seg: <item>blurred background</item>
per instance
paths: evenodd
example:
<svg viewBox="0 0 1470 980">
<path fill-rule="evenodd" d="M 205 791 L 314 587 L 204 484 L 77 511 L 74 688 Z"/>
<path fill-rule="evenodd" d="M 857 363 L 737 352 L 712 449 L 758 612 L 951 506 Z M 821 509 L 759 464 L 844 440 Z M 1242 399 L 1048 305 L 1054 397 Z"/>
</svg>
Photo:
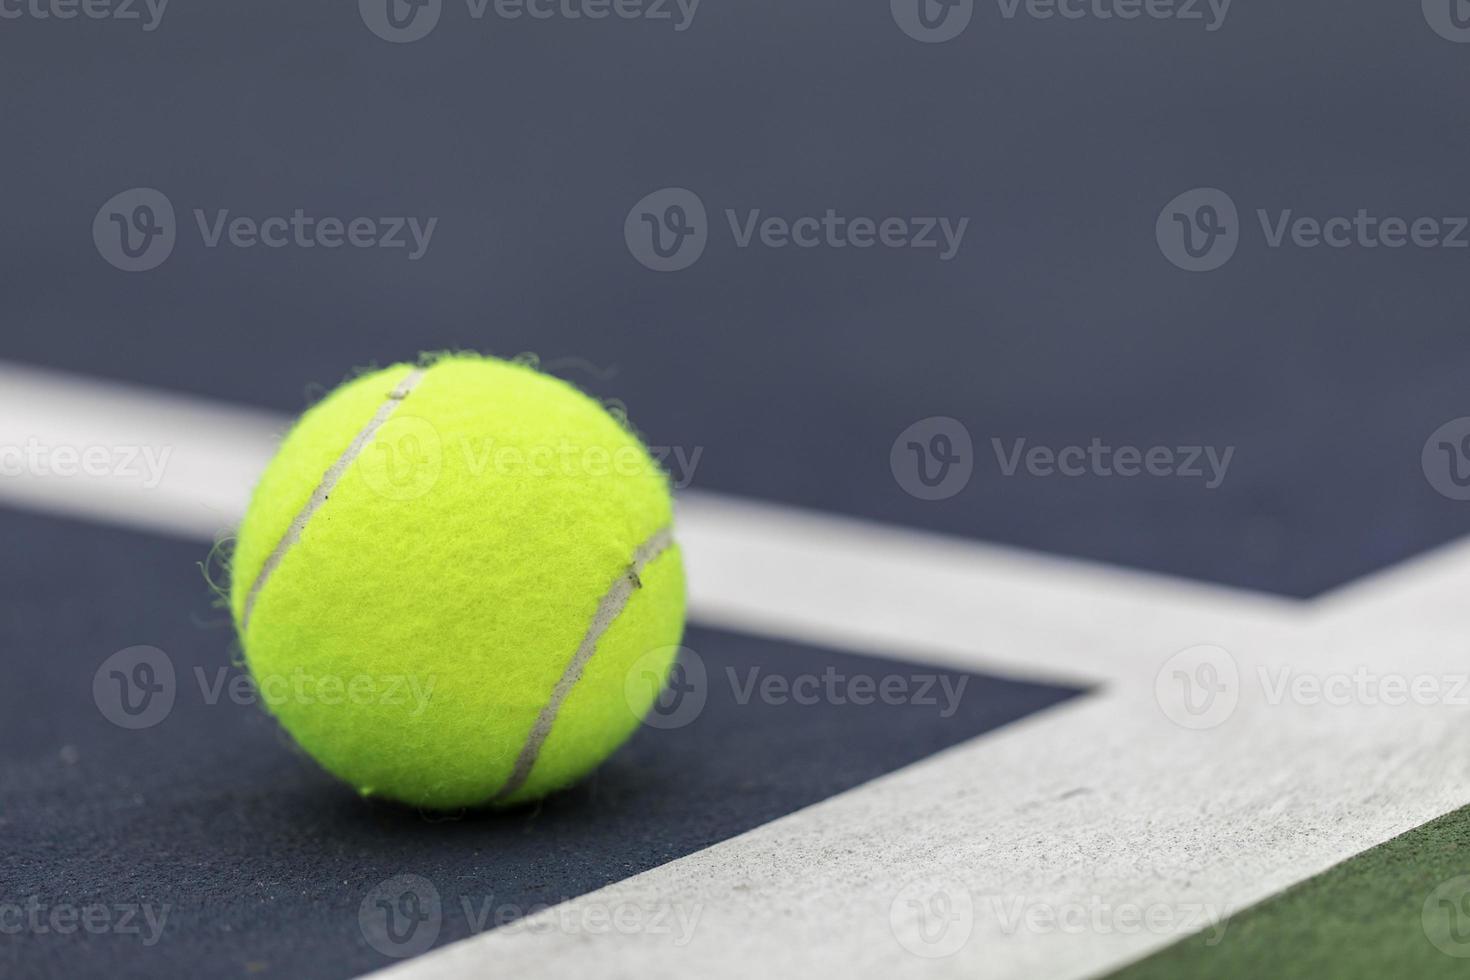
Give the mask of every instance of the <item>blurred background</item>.
<svg viewBox="0 0 1470 980">
<path fill-rule="evenodd" d="M 0 22 L 0 78 L 6 87 L 0 356 L 293 413 L 355 368 L 448 347 L 526 353 L 605 396 L 620 398 L 652 443 L 703 450 L 692 485 L 1304 596 L 1465 529 L 1466 515 L 1425 484 L 1419 452 L 1437 426 L 1466 414 L 1467 202 L 1460 165 L 1470 150 L 1464 89 L 1470 66 L 1460 0 L 1373 6 L 1210 0 L 908 0 L 787 4 L 714 0 L 364 0 L 358 5 L 100 2 L 65 19 L 40 0 L 12 0 Z M 1098 438 L 1111 445 L 1237 447 L 1226 480 L 1003 477 L 991 439 L 1060 448 Z M 935 416 L 958 419 L 976 447 L 974 481 L 946 500 L 917 500 L 890 473 L 890 447 L 907 426 Z M 1296 223 L 1359 215 L 1373 222 L 1335 244 L 1299 244 Z M 666 189 L 684 189 L 703 209 L 696 237 L 673 234 Z M 656 216 L 678 270 L 654 271 L 637 257 L 651 226 Z M 1197 189 L 1214 189 L 1235 209 L 1224 232 L 1208 232 Z M 1434 221 L 1417 243 L 1379 244 L 1382 221 Z M 157 192 L 167 236 L 134 222 L 141 188 Z M 831 214 L 838 222 L 797 242 L 775 228 Z M 1195 229 L 1204 262 L 1188 259 L 1173 206 Z M 881 242 L 860 223 L 899 219 Z"/>
<path fill-rule="evenodd" d="M 169 940 L 146 950 L 108 935 L 76 945 L 0 932 L 0 963 L 25 976 L 351 976 L 392 962 L 357 922 L 363 896 L 404 868 L 435 883 L 445 906 L 489 890 L 520 908 L 566 900 L 704 850 L 1091 690 L 1117 664 L 1071 631 L 1153 620 L 1150 603 L 1080 601 L 1110 590 L 1023 558 L 949 578 L 977 541 L 1293 598 L 1309 598 L 1452 541 L 1470 529 L 1470 193 L 1470 2 L 1450 0 L 1358 5 L 1297 0 L 379 0 L 314 5 L 273 0 L 0 0 L 0 431 L 0 535 L 14 559 L 0 574 L 0 632 L 11 683 L 0 688 L 1 899 L 163 903 L 174 911 Z M 719 669 L 890 671 L 936 659 L 972 692 L 959 713 L 755 710 L 722 696 L 677 740 L 645 732 L 592 783 L 532 816 L 426 824 L 420 815 L 364 805 L 301 760 L 257 705 L 180 700 L 157 729 L 126 734 L 93 704 L 92 678 L 109 656 L 146 643 L 179 671 L 240 671 L 231 632 L 198 568 L 285 422 L 358 370 L 445 350 L 475 350 L 537 363 L 625 412 L 670 469 L 706 563 L 690 645 Z M 124 410 L 201 440 L 179 446 L 176 475 L 211 473 L 226 495 L 159 535 L 64 520 L 20 447 L 37 432 L 102 430 Z M 820 599 L 808 617 L 746 625 L 739 542 L 813 555 L 842 537 L 845 549 L 781 568 Z M 1132 797 L 1083 797 L 1069 869 L 1107 860 L 1117 813 L 1156 814 Z M 790 514 L 867 520 L 956 539 L 875 537 Z M 1219 638 L 1235 608 L 1197 635 L 1159 639 L 1148 656 Z M 888 590 L 911 617 L 862 639 Z M 1374 842 L 1422 821 L 1382 805 Z M 428 946 L 480 931 L 450 910 Z M 1011 600 L 1011 574 L 1062 605 Z M 964 659 L 969 642 L 1014 671 Z M 878 572 L 844 596 L 844 571 Z M 1158 820 L 1201 821 L 1183 802 Z M 1047 800 L 1082 792 L 1059 778 Z"/>
</svg>

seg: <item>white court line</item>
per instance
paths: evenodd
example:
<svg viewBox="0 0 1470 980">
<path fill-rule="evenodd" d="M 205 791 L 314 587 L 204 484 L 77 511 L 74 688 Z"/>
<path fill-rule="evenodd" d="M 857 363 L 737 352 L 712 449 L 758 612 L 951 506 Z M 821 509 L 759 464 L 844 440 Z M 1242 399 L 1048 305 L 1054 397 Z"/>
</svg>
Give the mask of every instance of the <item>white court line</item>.
<svg viewBox="0 0 1470 980">
<path fill-rule="evenodd" d="M 690 495 L 681 503 L 680 525 L 689 557 L 696 615 L 704 623 L 876 655 L 920 660 L 954 667 L 1090 685 L 1137 675 L 1139 667 L 1184 646 L 1209 642 L 1241 617 L 1289 623 L 1302 613 L 1300 602 L 1026 552 L 775 505 L 706 494 Z"/>
<path fill-rule="evenodd" d="M 1350 676 L 1360 666 L 1405 677 L 1462 681 L 1469 661 L 1465 629 L 1390 627 L 1341 633 L 1332 617 L 1305 606 L 1297 620 L 1239 614 L 1211 636 L 1232 653 L 1242 677 L 1235 712 L 1218 728 L 1189 732 L 1167 721 L 1154 695 L 1155 661 L 1088 698 L 1063 704 L 692 855 L 382 972 L 382 980 L 438 980 L 523 975 L 570 980 L 591 975 L 673 980 L 767 976 L 1064 980 L 1102 975 L 1229 917 L 1376 845 L 1470 803 L 1470 755 L 1463 750 L 1470 709 L 1464 702 L 1430 707 L 1273 701 L 1272 687 L 1296 676 Z M 923 958 L 900 942 L 891 917 L 912 921 L 915 896 L 926 910 L 951 913 L 964 944 L 945 959 Z M 1198 639 L 1155 621 L 1133 636 L 1140 648 L 1180 648 Z M 629 911 L 649 928 L 623 933 L 606 925 Z M 694 923 L 688 934 L 670 923 Z"/>
<path fill-rule="evenodd" d="M 1321 711 L 1276 718 L 1261 704 L 1245 705 L 1229 726 L 1196 736 L 1171 727 L 1146 699 L 1108 693 L 1042 713 L 727 841 L 530 917 L 517 927 L 484 933 L 384 972 L 382 980 L 440 980 L 526 976 L 572 980 L 596 975 L 672 980 L 762 977 L 863 978 L 1082 978 L 1106 973 L 1467 802 L 1470 761 L 1462 747 L 1467 714 L 1390 713 L 1369 727 L 1357 713 Z M 970 930 L 964 946 L 946 959 L 923 959 L 901 946 L 890 924 L 896 905 L 915 893 L 926 901 L 968 894 L 974 910 L 953 928 Z M 649 930 L 623 935 L 605 926 L 627 908 L 641 909 Z M 1140 931 L 1122 918 L 1127 907 L 1167 915 L 1158 932 Z M 1023 925 L 1046 913 L 1071 923 L 1071 933 Z M 665 923 L 694 922 L 691 942 L 678 930 L 654 931 L 659 915 Z"/>
<path fill-rule="evenodd" d="M 1357 665 L 1434 675 L 1465 671 L 1470 547 L 1457 546 L 1312 603 L 1291 602 L 719 497 L 692 494 L 680 507 L 680 534 L 690 561 L 692 612 L 702 622 L 867 652 L 1105 684 L 1101 692 L 1049 710 L 700 852 L 395 968 L 393 978 L 622 975 L 658 978 L 774 976 L 1074 978 L 1104 972 L 1202 926 L 1191 914 L 1237 910 L 1470 800 L 1470 757 L 1462 751 L 1466 709 L 1271 704 L 1260 670 L 1346 671 Z M 174 447 L 174 462 L 159 487 L 143 492 L 119 480 L 0 479 L 0 500 L 207 539 L 239 515 L 250 478 L 268 456 L 281 420 L 256 413 L 0 366 L 0 447 L 33 436 L 62 445 L 115 445 L 127 440 Z M 1240 705 L 1225 725 L 1207 732 L 1185 732 L 1165 720 L 1153 696 L 1154 675 L 1170 652 L 1207 641 L 1229 648 L 1241 668 Z M 900 945 L 889 925 L 911 882 L 922 896 L 969 896 L 968 942 L 946 959 L 922 959 Z M 1128 905 L 1161 907 L 1176 917 L 1167 929 L 1017 927 L 1012 916 Z M 626 900 L 697 917 L 689 943 L 651 929 L 631 934 L 586 928 Z"/>
<path fill-rule="evenodd" d="M 0 361 L 0 445 L 7 452 L 0 460 L 0 501 L 32 509 L 206 541 L 239 521 L 256 477 L 273 453 L 288 420 L 260 411 L 22 367 Z M 79 454 L 96 448 L 112 454 L 112 475 L 49 476 L 40 471 L 53 466 L 56 452 L 69 449 Z M 30 453 L 32 445 L 44 453 L 38 466 L 15 455 Z M 148 468 L 150 459 L 163 461 L 161 479 Z"/>
<path fill-rule="evenodd" d="M 1018 676 L 1090 684 L 1131 672 L 1138 658 L 1156 653 L 1133 640 L 1143 628 L 1162 629 L 1169 623 L 1208 633 L 1212 622 L 1240 615 L 1289 615 L 1295 604 L 1271 597 L 975 543 L 774 505 L 694 492 L 681 495 L 676 530 L 689 566 L 691 618 L 698 623 L 861 652 Z M 133 467 L 143 470 L 147 457 L 167 460 L 156 486 L 147 474 L 65 478 L 37 473 L 9 474 L 11 459 L 0 457 L 0 502 L 204 541 L 228 535 L 244 513 L 250 490 L 290 420 L 255 410 L 0 363 L 0 447 L 141 449 Z"/>
</svg>

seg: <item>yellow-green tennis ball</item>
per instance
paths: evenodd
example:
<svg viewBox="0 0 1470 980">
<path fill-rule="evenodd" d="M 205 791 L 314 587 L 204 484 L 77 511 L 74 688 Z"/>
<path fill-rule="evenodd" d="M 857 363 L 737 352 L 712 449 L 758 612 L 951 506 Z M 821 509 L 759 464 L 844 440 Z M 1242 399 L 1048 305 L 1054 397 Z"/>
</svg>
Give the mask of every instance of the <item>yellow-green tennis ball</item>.
<svg viewBox="0 0 1470 980">
<path fill-rule="evenodd" d="M 624 683 L 631 669 L 666 677 L 682 635 L 686 592 L 666 477 L 637 438 L 592 398 L 527 366 L 472 356 L 452 356 L 424 366 L 400 365 L 349 381 L 302 417 L 261 479 L 239 532 L 232 568 L 231 605 L 248 664 L 264 702 L 300 745 L 327 769 L 367 794 L 430 808 L 508 805 L 537 798 L 583 777 L 628 738 L 658 693 L 654 685 Z"/>
</svg>

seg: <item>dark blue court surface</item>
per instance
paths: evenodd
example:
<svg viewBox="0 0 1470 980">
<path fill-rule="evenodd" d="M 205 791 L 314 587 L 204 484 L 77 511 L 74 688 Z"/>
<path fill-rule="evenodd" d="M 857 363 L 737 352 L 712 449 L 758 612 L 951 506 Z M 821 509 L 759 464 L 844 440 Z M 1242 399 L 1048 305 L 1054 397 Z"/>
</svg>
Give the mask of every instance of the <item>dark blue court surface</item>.
<svg viewBox="0 0 1470 980">
<path fill-rule="evenodd" d="M 683 702 L 669 701 L 663 729 L 646 728 L 588 782 L 533 809 L 446 819 L 356 797 L 296 751 L 252 698 L 241 696 L 231 658 L 232 636 L 198 569 L 204 548 L 129 533 L 3 512 L 0 535 L 25 560 L 0 569 L 8 676 L 0 697 L 0 821 L 6 844 L 0 854 L 0 929 L 37 915 L 44 928 L 0 936 L 0 974 L 80 977 L 235 977 L 261 971 L 272 977 L 345 978 L 392 961 L 372 947 L 359 920 L 360 905 L 385 878 L 412 873 L 431 883 L 443 905 L 437 940 L 445 943 L 487 926 L 482 908 L 506 917 L 590 891 L 716 843 L 1080 693 L 1076 690 L 949 672 L 695 628 L 686 639 L 706 678 Z M 94 675 L 112 653 L 140 644 L 157 647 L 172 665 L 171 711 L 145 729 L 127 730 L 108 720 L 114 706 L 94 696 Z M 49 927 L 51 911 L 105 905 L 117 928 L 96 936 L 66 917 Z"/>
<path fill-rule="evenodd" d="M 695 485 L 1283 593 L 1311 595 L 1470 530 L 1466 509 L 1435 495 L 1420 474 L 1419 449 L 1439 424 L 1470 413 L 1470 250 L 1454 246 L 1470 136 L 1470 48 L 1437 35 L 1418 4 L 1230 3 L 1224 18 L 1040 19 L 1011 3 L 979 2 L 964 33 L 941 45 L 906 37 L 884 0 L 703 0 L 691 19 L 507 19 L 449 0 L 432 32 L 408 44 L 381 40 L 352 4 L 176 2 L 152 32 L 139 23 L 18 19 L 0 29 L 3 114 L 0 355 L 297 413 L 309 387 L 335 384 L 351 368 L 449 346 L 580 359 L 611 378 L 568 372 L 625 401 L 656 442 L 704 451 Z M 1186 479 L 1004 478 L 989 440 L 1062 448 L 1099 438 L 1112 445 L 1236 447 L 1227 479 L 1214 491 Z M 891 441 L 910 424 L 933 415 L 959 418 L 975 440 L 977 475 L 965 493 L 934 503 L 905 495 L 887 469 Z M 916 248 L 771 245 L 749 222 L 826 216 L 854 219 L 969 219 L 958 253 Z M 222 222 L 294 217 L 438 220 L 425 252 L 405 247 L 270 247 L 219 231 Z M 624 224 L 644 196 L 672 186 L 692 190 L 708 214 L 705 253 L 681 272 L 652 272 L 630 255 Z M 152 271 L 125 273 L 105 262 L 91 232 L 103 204 L 134 187 L 158 190 L 177 214 L 173 252 Z M 1155 227 L 1173 199 L 1199 186 L 1224 190 L 1238 213 L 1234 257 L 1213 272 L 1182 271 L 1162 252 Z M 1435 220 L 1441 247 L 1271 243 L 1279 222 L 1358 215 Z"/>
</svg>

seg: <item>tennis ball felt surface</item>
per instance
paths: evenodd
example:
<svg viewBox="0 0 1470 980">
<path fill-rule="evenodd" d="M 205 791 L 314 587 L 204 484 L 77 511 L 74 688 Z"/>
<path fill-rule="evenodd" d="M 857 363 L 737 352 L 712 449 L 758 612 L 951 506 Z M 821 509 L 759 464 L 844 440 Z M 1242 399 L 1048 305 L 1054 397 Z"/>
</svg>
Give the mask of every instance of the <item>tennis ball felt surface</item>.
<svg viewBox="0 0 1470 980">
<path fill-rule="evenodd" d="M 363 793 L 436 809 L 523 803 L 570 784 L 591 771 L 634 732 L 667 677 L 684 627 L 685 587 L 667 480 L 636 436 L 576 388 L 521 364 L 456 355 L 423 366 L 400 365 L 351 380 L 301 417 L 259 482 L 238 537 L 232 564 L 230 605 L 251 672 L 267 706 L 310 756 Z"/>
</svg>

